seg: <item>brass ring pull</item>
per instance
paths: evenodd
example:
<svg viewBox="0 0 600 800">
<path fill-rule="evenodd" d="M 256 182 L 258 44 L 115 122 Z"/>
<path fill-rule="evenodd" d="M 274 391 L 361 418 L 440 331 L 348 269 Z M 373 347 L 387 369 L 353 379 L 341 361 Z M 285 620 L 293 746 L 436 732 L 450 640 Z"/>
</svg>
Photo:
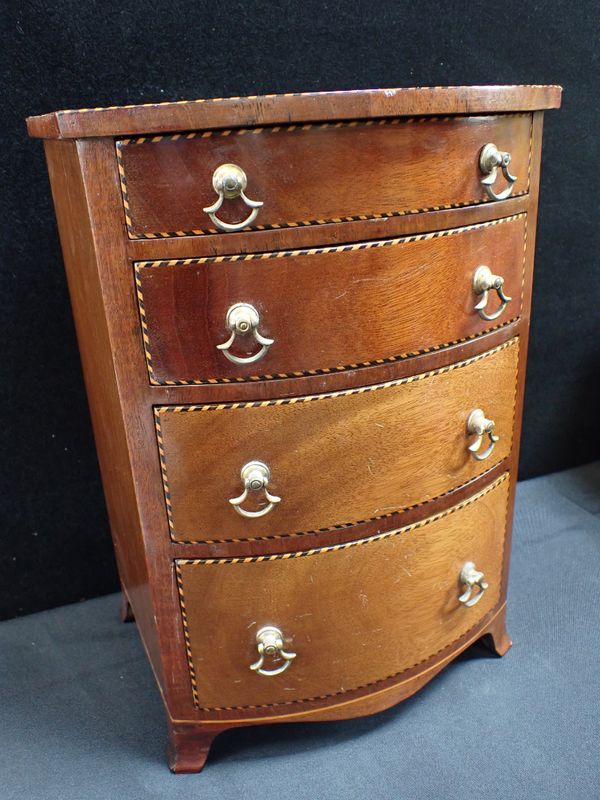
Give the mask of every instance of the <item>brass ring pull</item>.
<svg viewBox="0 0 600 800">
<path fill-rule="evenodd" d="M 481 265 L 475 271 L 473 277 L 473 289 L 476 295 L 481 296 L 480 300 L 476 304 L 474 308 L 482 319 L 489 321 L 497 319 L 504 311 L 508 303 L 512 298 L 506 295 L 503 288 L 504 284 L 504 279 L 502 276 L 494 275 L 487 266 Z M 488 301 L 489 290 L 495 290 L 502 304 L 494 312 L 490 313 L 484 311 Z"/>
<path fill-rule="evenodd" d="M 476 439 L 468 448 L 469 452 L 475 460 L 482 461 L 488 458 L 491 454 L 499 437 L 493 433 L 495 423 L 492 419 L 487 419 L 481 409 L 476 409 L 470 412 L 467 422 L 467 433 L 476 435 Z M 486 434 L 488 435 L 490 444 L 482 453 L 478 452 L 482 446 L 483 439 Z"/>
<path fill-rule="evenodd" d="M 252 305 L 245 303 L 237 303 L 229 308 L 226 317 L 226 325 L 231 334 L 227 341 L 215 346 L 224 354 L 227 359 L 236 364 L 248 364 L 259 361 L 267 352 L 274 340 L 263 336 L 258 330 L 260 319 L 258 311 Z M 245 357 L 236 356 L 228 351 L 238 335 L 242 336 L 252 334 L 257 342 L 262 346 L 260 350 L 251 356 Z"/>
<path fill-rule="evenodd" d="M 258 631 L 256 635 L 257 647 L 259 655 L 258 659 L 254 664 L 250 665 L 250 669 L 263 676 L 270 677 L 278 675 L 284 672 L 290 665 L 297 654 L 292 652 L 286 652 L 283 648 L 283 634 L 277 627 L 271 626 L 265 626 Z M 277 660 L 283 659 L 283 664 L 272 669 L 262 669 L 266 658 Z"/>
<path fill-rule="evenodd" d="M 223 231 L 230 232 L 239 231 L 253 223 L 257 216 L 259 209 L 263 206 L 263 202 L 249 199 L 244 193 L 247 186 L 247 176 L 242 168 L 234 164 L 223 164 L 217 168 L 213 174 L 212 182 L 214 190 L 218 195 L 217 201 L 211 206 L 203 208 L 217 228 Z M 240 197 L 252 211 L 245 220 L 237 223 L 227 223 L 216 216 L 225 199 L 233 199 Z"/>
<path fill-rule="evenodd" d="M 510 153 L 501 151 L 492 143 L 487 143 L 482 149 L 480 153 L 479 164 L 481 172 L 485 175 L 481 182 L 488 196 L 492 200 L 502 200 L 507 198 L 511 195 L 513 186 L 518 177 L 512 175 L 508 169 L 511 159 Z M 494 192 L 492 187 L 496 180 L 499 167 L 500 168 L 508 184 L 504 190 L 499 193 Z"/>
<path fill-rule="evenodd" d="M 477 570 L 473 562 L 468 561 L 463 566 L 459 578 L 461 585 L 466 588 L 463 593 L 459 596 L 459 602 L 468 607 L 474 606 L 482 597 L 484 593 L 488 588 L 489 584 L 485 581 L 483 572 Z M 473 590 L 477 586 L 480 590 L 473 596 Z"/>
<path fill-rule="evenodd" d="M 240 515 L 249 518 L 256 518 L 264 516 L 270 512 L 282 499 L 274 495 L 269 492 L 267 487 L 270 479 L 270 471 L 267 465 L 260 461 L 251 461 L 242 467 L 240 475 L 244 488 L 242 494 L 235 498 L 229 499 L 229 502 Z M 250 492 L 257 492 L 263 490 L 265 497 L 268 502 L 267 506 L 257 511 L 247 511 L 240 506 L 247 498 Z"/>
</svg>

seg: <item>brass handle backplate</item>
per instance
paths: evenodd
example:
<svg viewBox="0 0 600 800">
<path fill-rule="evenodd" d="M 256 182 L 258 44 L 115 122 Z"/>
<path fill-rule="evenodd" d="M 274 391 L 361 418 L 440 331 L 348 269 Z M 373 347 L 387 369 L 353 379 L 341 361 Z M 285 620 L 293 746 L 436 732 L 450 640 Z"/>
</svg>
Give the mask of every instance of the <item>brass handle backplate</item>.
<svg viewBox="0 0 600 800">
<path fill-rule="evenodd" d="M 499 437 L 493 433 L 495 424 L 493 420 L 486 418 L 482 409 L 474 409 L 470 414 L 467 421 L 467 430 L 469 434 L 473 434 L 477 437 L 472 444 L 468 445 L 468 449 L 473 458 L 478 461 L 482 461 L 489 457 L 494 449 L 496 442 L 499 441 Z M 489 445 L 483 452 L 479 452 L 486 433 L 489 439 Z"/>
<path fill-rule="evenodd" d="M 240 475 L 244 489 L 242 493 L 237 497 L 229 499 L 229 502 L 239 514 L 247 518 L 256 518 L 264 516 L 270 512 L 281 500 L 281 498 L 272 494 L 268 490 L 268 485 L 270 478 L 270 471 L 267 465 L 260 461 L 250 461 L 242 467 Z M 258 492 L 263 490 L 268 505 L 261 509 L 256 511 L 248 511 L 240 506 L 247 498 L 250 492 Z"/>
<path fill-rule="evenodd" d="M 512 298 L 506 295 L 504 291 L 504 277 L 493 274 L 488 266 L 482 265 L 477 268 L 473 275 L 473 289 L 476 295 L 480 297 L 474 308 L 482 319 L 489 321 L 497 319 L 504 311 L 508 303 Z M 494 312 L 489 313 L 485 310 L 488 301 L 488 297 L 490 290 L 495 290 L 501 302 L 500 306 Z"/>
<path fill-rule="evenodd" d="M 262 335 L 259 331 L 260 317 L 256 308 L 248 303 L 237 303 L 230 307 L 226 315 L 225 323 L 230 332 L 230 336 L 227 341 L 215 346 L 229 360 L 233 363 L 242 365 L 256 362 L 264 356 L 275 341 Z M 237 336 L 243 337 L 249 335 L 253 336 L 257 343 L 261 345 L 261 349 L 247 357 L 236 356 L 229 351 Z"/>
<path fill-rule="evenodd" d="M 212 206 L 206 207 L 202 210 L 207 214 L 218 229 L 227 232 L 239 231 L 253 223 L 260 209 L 263 205 L 262 201 L 251 200 L 246 196 L 247 178 L 246 174 L 242 168 L 234 164 L 223 164 L 217 168 L 213 174 L 212 182 L 214 190 L 218 195 L 218 199 Z M 225 199 L 234 199 L 240 197 L 251 210 L 246 219 L 236 223 L 227 223 L 216 216 Z"/>
<path fill-rule="evenodd" d="M 481 171 L 485 177 L 481 180 L 481 184 L 484 188 L 489 198 L 496 201 L 506 199 L 511 195 L 513 186 L 518 177 L 512 175 L 509 170 L 509 166 L 511 159 L 510 153 L 501 151 L 492 143 L 487 143 L 480 152 L 479 165 Z M 498 193 L 494 192 L 493 185 L 496 180 L 499 167 L 508 183 L 504 190 Z"/>
<path fill-rule="evenodd" d="M 464 591 L 459 597 L 459 602 L 467 607 L 471 607 L 478 603 L 489 585 L 484 578 L 484 573 L 477 570 L 473 562 L 467 561 L 462 568 L 459 577 L 460 584 L 464 587 Z M 475 587 L 480 590 L 473 594 Z"/>
<path fill-rule="evenodd" d="M 277 627 L 271 626 L 264 626 L 256 633 L 256 640 L 259 657 L 257 661 L 250 665 L 250 669 L 260 675 L 268 677 L 272 677 L 283 673 L 291 664 L 296 657 L 296 653 L 284 651 L 284 645 L 283 634 Z M 270 669 L 264 669 L 264 664 L 267 659 L 275 664 L 283 659 L 283 663 Z"/>
</svg>

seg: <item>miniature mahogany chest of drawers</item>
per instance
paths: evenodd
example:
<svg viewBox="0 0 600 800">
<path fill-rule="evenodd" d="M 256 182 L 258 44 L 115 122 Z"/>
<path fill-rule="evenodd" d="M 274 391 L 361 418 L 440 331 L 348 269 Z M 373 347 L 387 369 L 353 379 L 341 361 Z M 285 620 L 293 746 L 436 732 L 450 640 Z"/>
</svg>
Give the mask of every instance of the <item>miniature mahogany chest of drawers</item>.
<svg viewBox="0 0 600 800">
<path fill-rule="evenodd" d="M 168 713 L 170 767 L 179 772 L 201 770 L 214 735 L 236 725 L 351 718 L 384 709 L 414 693 L 463 650 L 485 634 L 500 655 L 511 645 L 504 625 L 513 502 L 517 467 L 534 253 L 543 110 L 560 106 L 559 86 L 516 86 L 378 90 L 238 98 L 58 112 L 28 119 L 29 133 L 44 141 L 124 599 L 123 616 L 136 620 Z"/>
</svg>

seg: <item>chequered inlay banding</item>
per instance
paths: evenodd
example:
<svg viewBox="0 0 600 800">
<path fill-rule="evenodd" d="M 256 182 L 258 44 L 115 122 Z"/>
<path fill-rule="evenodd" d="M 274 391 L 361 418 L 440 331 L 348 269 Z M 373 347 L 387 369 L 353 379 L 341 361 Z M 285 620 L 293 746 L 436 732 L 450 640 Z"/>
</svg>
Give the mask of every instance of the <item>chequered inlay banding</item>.
<svg viewBox="0 0 600 800">
<path fill-rule="evenodd" d="M 115 141 L 117 162 L 128 234 L 131 239 L 153 239 L 222 234 L 218 229 L 210 227 L 189 230 L 161 231 L 145 233 L 135 232 L 131 214 L 126 173 L 123 162 L 123 146 L 156 143 L 167 140 L 174 141 L 186 139 L 285 133 L 291 134 L 315 128 L 328 128 L 386 126 L 440 122 L 445 122 L 455 119 L 459 115 L 430 117 L 403 117 L 270 126 L 258 127 L 247 127 L 235 129 L 197 131 L 119 139 Z M 352 215 L 340 217 L 304 220 L 297 220 L 263 225 L 259 224 L 245 227 L 243 231 L 259 231 L 381 219 L 444 210 L 455 209 L 492 202 L 487 196 L 479 196 L 461 202 L 401 210 L 393 209 L 378 213 Z M 527 194 L 530 179 L 531 153 L 533 126 L 531 125 L 526 189 L 510 196 L 517 197 Z M 531 117 L 529 113 L 502 114 L 505 117 Z"/>
<path fill-rule="evenodd" d="M 196 672 L 194 667 L 181 567 L 185 565 L 206 566 L 259 563 L 257 562 L 308 557 L 327 554 L 341 550 L 370 544 L 388 538 L 411 533 L 467 507 L 492 491 L 509 478 L 508 472 L 502 475 L 482 490 L 458 504 L 436 514 L 404 527 L 345 543 L 302 551 L 264 556 L 253 556 L 238 558 L 210 559 L 176 559 L 175 570 L 181 609 L 185 643 L 194 705 L 198 710 L 206 712 L 221 711 L 253 710 L 293 706 L 332 698 L 373 687 L 395 678 L 427 661 L 453 645 L 477 627 L 479 620 L 459 637 L 426 658 L 395 673 L 375 681 L 333 693 L 312 697 L 266 704 L 223 707 L 201 707 L 200 702 L 200 694 Z M 502 550 L 499 563 L 503 563 L 506 543 L 506 522 L 508 514 L 509 493 L 504 515 Z"/>
<path fill-rule="evenodd" d="M 135 280 L 140 316 L 143 345 L 151 384 L 170 386 L 227 384 L 323 375 L 392 363 L 416 356 L 438 351 L 447 347 L 468 341 L 511 324 L 519 317 L 514 316 L 475 334 L 423 348 L 389 356 L 384 358 L 309 370 L 242 376 L 185 380 L 158 380 L 154 372 L 149 331 L 146 313 L 141 274 L 142 270 L 215 263 L 245 262 L 259 260 L 284 259 L 289 257 L 355 251 L 406 244 L 413 242 L 440 238 L 511 222 L 525 218 L 525 225 L 521 287 L 522 291 L 524 279 L 527 233 L 527 213 L 522 213 L 482 223 L 439 231 L 381 240 L 376 240 L 347 245 L 318 247 L 260 253 L 217 256 L 211 257 L 145 261 L 135 262 Z"/>
<path fill-rule="evenodd" d="M 124 109 L 153 108 L 161 108 L 169 106 L 207 104 L 244 100 L 271 99 L 281 97 L 323 97 L 355 94 L 360 95 L 373 90 L 356 89 L 352 90 L 328 91 L 274 93 L 255 95 L 203 98 L 191 100 L 163 101 L 155 103 L 143 103 L 112 106 L 104 106 L 61 110 L 59 114 L 79 114 L 93 112 L 107 112 Z M 428 92 L 432 90 L 456 91 L 461 90 L 473 90 L 473 85 L 447 86 L 442 84 L 441 86 L 380 88 L 379 91 L 390 96 Z M 552 88 L 563 89 L 559 84 L 508 84 L 501 87 L 505 89 L 547 89 Z"/>
<path fill-rule="evenodd" d="M 316 530 L 292 532 L 275 535 L 250 538 L 226 539 L 176 539 L 168 474 L 168 467 L 161 424 L 161 414 L 168 413 L 211 412 L 224 410 L 258 408 L 330 400 L 338 397 L 376 391 L 422 380 L 459 369 L 487 358 L 507 348 L 519 345 L 519 335 L 512 339 L 490 350 L 467 359 L 427 372 L 388 381 L 384 383 L 369 385 L 351 389 L 313 395 L 257 401 L 221 403 L 200 405 L 161 406 L 154 407 L 154 414 L 157 442 L 169 529 L 172 540 L 180 544 L 213 544 L 285 539 L 344 529 L 357 525 L 393 517 L 410 509 L 401 508 L 389 513 L 363 520 L 356 520 Z M 483 476 L 488 470 L 487 468 L 470 480 L 475 480 Z M 516 409 L 515 401 L 517 384 L 515 380 L 515 394 L 513 400 L 513 416 Z"/>
</svg>

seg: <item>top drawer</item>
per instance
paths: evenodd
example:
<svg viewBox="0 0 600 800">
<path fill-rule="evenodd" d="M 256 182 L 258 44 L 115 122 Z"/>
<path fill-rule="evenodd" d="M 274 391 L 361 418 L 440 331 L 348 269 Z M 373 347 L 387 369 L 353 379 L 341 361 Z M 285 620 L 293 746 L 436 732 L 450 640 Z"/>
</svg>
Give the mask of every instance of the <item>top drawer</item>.
<svg viewBox="0 0 600 800">
<path fill-rule="evenodd" d="M 229 229 L 260 230 L 313 225 L 390 216 L 481 203 L 493 196 L 482 184 L 481 149 L 490 142 L 511 156 L 509 172 L 516 177 L 511 195 L 525 194 L 529 187 L 531 114 L 505 116 L 374 120 L 198 132 L 119 140 L 116 144 L 128 231 L 131 238 L 152 238 L 220 233 Z M 204 210 L 214 207 L 220 197 L 213 185 L 214 172 L 223 165 L 237 165 L 246 177 L 245 195 L 250 205 L 241 198 L 224 196 L 236 193 L 235 173 L 227 172 L 222 206 L 210 214 Z M 500 195 L 508 186 L 500 169 L 491 190 Z"/>
</svg>

